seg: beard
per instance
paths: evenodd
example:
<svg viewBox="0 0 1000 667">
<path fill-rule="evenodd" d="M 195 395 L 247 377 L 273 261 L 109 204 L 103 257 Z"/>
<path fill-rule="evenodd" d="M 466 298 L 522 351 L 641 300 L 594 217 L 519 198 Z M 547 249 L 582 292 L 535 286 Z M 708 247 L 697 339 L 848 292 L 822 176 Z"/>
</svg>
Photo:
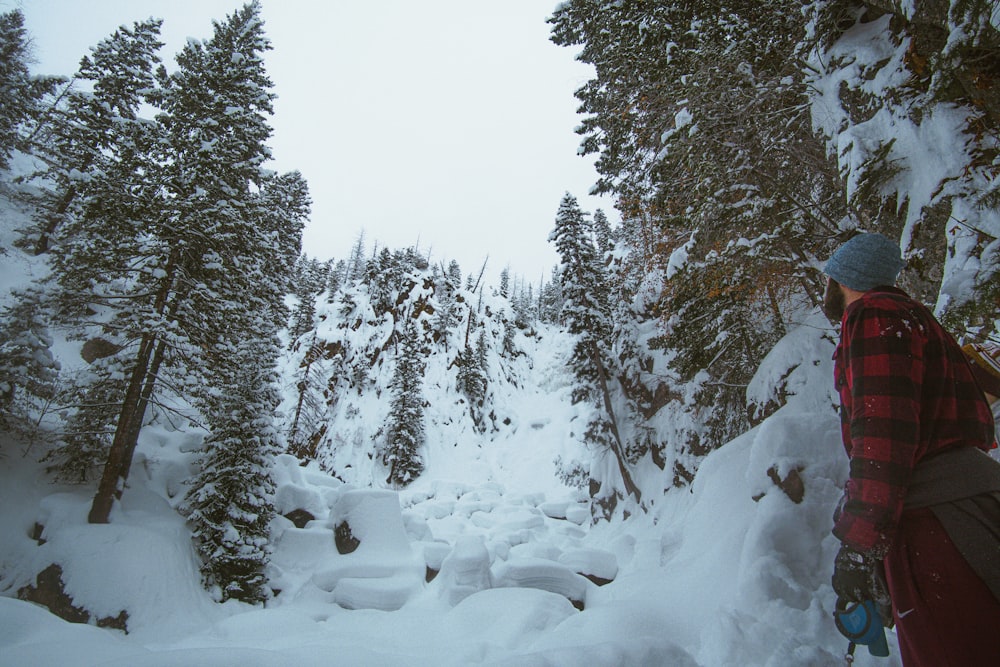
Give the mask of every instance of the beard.
<svg viewBox="0 0 1000 667">
<path fill-rule="evenodd" d="M 824 296 L 823 305 L 823 310 L 826 316 L 835 324 L 840 323 L 843 317 L 846 306 L 844 293 L 842 288 L 839 283 L 829 278 Z"/>
</svg>

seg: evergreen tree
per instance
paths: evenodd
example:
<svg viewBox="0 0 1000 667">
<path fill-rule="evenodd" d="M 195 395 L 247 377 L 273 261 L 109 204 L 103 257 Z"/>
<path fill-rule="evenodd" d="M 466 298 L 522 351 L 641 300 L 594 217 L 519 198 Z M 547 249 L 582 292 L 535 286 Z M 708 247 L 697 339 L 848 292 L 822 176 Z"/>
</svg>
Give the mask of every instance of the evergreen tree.
<svg viewBox="0 0 1000 667">
<path fill-rule="evenodd" d="M 367 263 L 363 282 L 368 288 L 372 307 L 377 316 L 381 316 L 393 310 L 395 299 L 402 282 L 403 269 L 398 258 L 387 248 L 383 248 L 378 255 Z"/>
<path fill-rule="evenodd" d="M 551 323 L 561 323 L 561 314 L 563 310 L 564 298 L 561 286 L 560 270 L 557 266 L 552 269 L 551 279 L 546 283 L 541 284 L 539 291 L 538 316 L 541 321 Z"/>
<path fill-rule="evenodd" d="M 451 260 L 449 263 L 447 273 L 450 283 L 457 289 L 462 285 L 462 272 L 459 263 L 455 260 Z"/>
<path fill-rule="evenodd" d="M 60 367 L 51 350 L 53 341 L 48 326 L 48 318 L 42 305 L 42 295 L 36 285 L 15 293 L 13 303 L 6 308 L 0 321 L 0 427 L 10 431 L 25 432 L 42 417 L 47 405 L 55 395 L 57 378 Z"/>
<path fill-rule="evenodd" d="M 43 100 L 52 93 L 63 79 L 56 77 L 33 77 L 29 70 L 29 39 L 24 24 L 23 12 L 19 9 L 0 14 L 0 97 L 3 101 L 0 111 L 0 169 L 6 169 L 13 151 L 20 148 L 24 138 L 22 131 L 24 125 L 37 119 L 44 114 Z"/>
<path fill-rule="evenodd" d="M 52 249 L 48 296 L 55 321 L 77 337 L 104 342 L 111 351 L 79 377 L 72 392 L 74 400 L 61 446 L 51 455 L 63 477 L 81 481 L 110 454 L 108 431 L 125 410 L 126 403 L 149 402 L 152 392 L 143 395 L 138 381 L 131 399 L 125 399 L 126 377 L 135 370 L 130 364 L 136 338 L 136 327 L 145 314 L 134 299 L 136 294 L 148 294 L 156 272 L 155 251 L 157 244 L 144 223 L 160 203 L 159 167 L 152 154 L 159 138 L 155 124 L 137 118 L 139 107 L 151 99 L 152 71 L 157 59 L 159 20 L 136 24 L 132 30 L 122 28 L 91 50 L 90 56 L 83 58 L 77 77 L 92 83 L 93 92 L 67 91 L 63 105 L 53 111 L 46 133 L 38 133 L 39 151 L 48 165 L 45 180 L 52 183 L 37 219 L 36 252 L 45 251 L 58 227 L 60 242 Z M 134 426 L 118 419 L 123 436 Z M 117 481 L 108 494 L 121 491 Z"/>
<path fill-rule="evenodd" d="M 288 434 L 288 452 L 304 461 L 315 460 L 317 453 L 317 446 L 326 430 L 324 422 L 324 410 L 336 401 L 336 385 L 340 376 L 343 372 L 343 354 L 338 354 L 329 365 L 325 363 L 327 359 L 327 347 L 319 340 L 317 331 L 314 330 L 308 347 L 295 375 L 295 384 L 297 395 L 296 404 Z"/>
<path fill-rule="evenodd" d="M 784 330 L 787 314 L 804 302 L 819 303 L 823 285 L 812 258 L 830 254 L 846 212 L 839 176 L 813 130 L 813 119 L 803 101 L 809 93 L 799 67 L 805 29 L 800 3 L 730 0 L 720 3 L 593 3 L 580 0 L 562 4 L 551 19 L 555 43 L 583 46 L 579 59 L 594 65 L 596 76 L 577 92 L 586 118 L 580 126 L 584 153 L 598 153 L 599 190 L 617 193 L 623 219 L 628 221 L 623 240 L 635 251 L 627 255 L 637 272 L 665 274 L 657 311 L 670 315 L 658 344 L 674 352 L 671 367 L 687 379 L 706 369 L 710 378 L 698 399 L 711 426 L 708 441 L 719 445 L 749 425 L 743 419 L 731 423 L 728 416 L 744 414 L 742 387 Z"/>
<path fill-rule="evenodd" d="M 485 382 L 489 365 L 489 347 L 486 338 L 486 331 L 482 329 L 477 337 L 475 359 L 476 364 L 482 373 Z"/>
<path fill-rule="evenodd" d="M 235 599 L 250 603 L 263 602 L 271 597 L 265 570 L 270 558 L 269 525 L 275 514 L 273 500 L 275 488 L 271 473 L 273 457 L 282 450 L 273 418 L 279 399 L 276 387 L 277 376 L 273 365 L 277 357 L 277 341 L 244 336 L 234 331 L 227 352 L 225 370 L 217 369 L 218 390 L 210 436 L 206 441 L 200 470 L 185 501 L 185 512 L 192 526 L 193 538 L 202 562 L 201 568 L 206 585 L 220 600 Z"/>
<path fill-rule="evenodd" d="M 359 234 L 352 248 L 347 264 L 345 276 L 345 280 L 349 283 L 362 280 L 366 271 L 365 248 L 365 235 L 363 230 Z"/>
<path fill-rule="evenodd" d="M 439 274 L 435 273 L 435 294 L 437 306 L 431 326 L 435 343 L 443 344 L 445 352 L 449 351 L 449 342 L 453 330 L 459 319 L 459 313 L 461 304 L 457 302 L 456 296 L 460 283 L 455 281 L 454 272 L 449 271 Z M 460 271 L 457 278 L 460 282 Z M 452 262 L 453 267 L 458 265 Z"/>
<path fill-rule="evenodd" d="M 573 402 L 595 397 L 597 389 L 597 355 L 603 355 L 609 339 L 610 327 L 607 282 L 588 232 L 589 227 L 585 215 L 574 196 L 568 193 L 561 200 L 556 219 L 555 227 L 549 237 L 550 242 L 554 243 L 562 261 L 560 275 L 562 293 L 565 299 L 561 313 L 570 333 L 578 336 L 569 362 L 577 378 L 577 385 L 573 392 Z"/>
<path fill-rule="evenodd" d="M 562 291 L 565 298 L 562 314 L 569 332 L 577 336 L 569 363 L 577 379 L 571 396 L 574 402 L 591 401 L 598 407 L 585 432 L 586 441 L 614 454 L 625 490 L 640 501 L 641 494 L 633 482 L 625 460 L 625 448 L 614 409 L 613 380 L 608 370 L 613 368 L 610 353 L 610 339 L 611 329 L 608 279 L 589 234 L 589 225 L 575 197 L 567 193 L 562 200 L 557 214 L 555 227 L 549 237 L 556 246 L 562 261 L 560 274 Z"/>
<path fill-rule="evenodd" d="M 125 384 L 118 372 L 120 365 L 116 358 L 96 359 L 66 393 L 73 411 L 66 421 L 64 432 L 58 445 L 42 457 L 58 480 L 69 483 L 78 484 L 89 482 L 100 474 L 102 465 L 107 460 L 114 432 L 114 424 Z"/>
<path fill-rule="evenodd" d="M 502 297 L 506 299 L 510 297 L 510 271 L 508 266 L 501 271 L 499 292 Z"/>
<path fill-rule="evenodd" d="M 512 307 L 514 318 L 513 326 L 519 328 L 523 329 L 529 327 L 534 323 L 536 315 L 536 308 L 534 302 L 533 286 L 523 279 L 515 290 L 515 295 L 512 301 Z"/>
<path fill-rule="evenodd" d="M 328 280 L 325 288 L 327 293 L 327 303 L 334 303 L 337 294 L 347 281 L 347 263 L 341 259 L 330 267 Z"/>
<path fill-rule="evenodd" d="M 296 277 L 293 281 L 292 292 L 296 298 L 297 302 L 292 314 L 292 319 L 289 328 L 289 346 L 294 347 L 300 337 L 315 328 L 316 304 L 316 298 L 326 286 L 328 276 L 322 264 L 317 260 L 303 255 L 297 264 Z"/>
<path fill-rule="evenodd" d="M 382 458 L 383 463 L 389 467 L 389 474 L 386 481 L 394 487 L 404 487 L 416 479 L 423 472 L 424 462 L 420 451 L 425 441 L 424 423 L 424 401 L 422 389 L 425 363 L 417 329 L 413 319 L 408 318 L 402 332 L 401 346 L 391 383 L 392 395 L 390 406 L 390 415 Z"/>
<path fill-rule="evenodd" d="M 76 207 L 99 208 L 88 217 L 130 216 L 119 207 L 135 208 L 129 200 L 145 185 L 136 181 L 152 172 L 149 155 L 154 138 L 150 133 L 151 125 L 138 117 L 141 106 L 147 103 L 154 84 L 154 69 L 158 62 L 160 19 L 136 23 L 131 30 L 123 27 L 91 49 L 91 53 L 82 59 L 75 80 L 86 84 L 93 90 L 79 90 L 72 86 L 65 92 L 64 101 L 53 112 L 44 132 L 38 134 L 39 151 L 49 166 L 43 177 L 53 185 L 36 222 L 35 253 L 40 254 L 48 250 L 51 240 Z"/>
<path fill-rule="evenodd" d="M 502 353 L 504 357 L 511 358 L 518 356 L 519 352 L 517 349 L 514 338 L 516 327 L 515 323 L 504 320 L 503 324 L 504 328 L 504 333 L 502 341 Z"/>
<path fill-rule="evenodd" d="M 302 224 L 309 211 L 308 190 L 298 171 L 277 177 L 261 170 L 270 153 L 264 142 L 271 132 L 262 114 L 271 112 L 269 84 L 261 54 L 270 47 L 261 27 L 259 3 L 253 2 L 215 26 L 215 35 L 203 48 L 191 43 L 178 59 L 183 69 L 164 84 L 166 110 L 195 109 L 205 115 L 221 111 L 232 125 L 221 128 L 195 120 L 194 127 L 199 133 L 211 132 L 212 152 L 187 163 L 177 176 L 219 196 L 203 221 L 213 230 L 212 240 L 222 244 L 209 246 L 201 257 L 191 257 L 189 265 L 206 287 L 193 291 L 187 302 L 192 317 L 199 305 L 214 307 L 215 313 L 198 312 L 202 335 L 195 339 L 207 353 L 203 357 L 204 368 L 212 379 L 212 390 L 192 392 L 213 433 L 191 495 L 191 519 L 196 527 L 194 537 L 205 564 L 206 580 L 221 588 L 221 597 L 259 603 L 269 597 L 264 570 L 269 556 L 268 525 L 274 514 L 270 473 L 271 458 L 282 448 L 275 419 L 279 399 L 276 387 L 277 333 L 289 316 L 282 302 L 301 251 Z M 174 132 L 193 129 L 172 115 L 168 120 Z M 202 107 L 205 87 L 216 92 L 207 109 Z M 216 500 L 222 487 L 224 502 Z"/>
<path fill-rule="evenodd" d="M 89 518 L 94 522 L 106 522 L 112 503 L 128 473 L 135 444 L 158 379 L 173 370 L 173 387 L 187 395 L 219 432 L 227 432 L 225 407 L 217 404 L 215 375 L 225 379 L 232 348 L 230 328 L 239 318 L 238 336 L 252 340 L 267 340 L 288 318 L 279 296 L 287 293 L 293 264 L 301 249 L 301 228 L 309 207 L 306 184 L 298 172 L 276 177 L 262 168 L 271 153 L 264 143 L 271 133 L 264 115 L 272 113 L 271 83 L 264 70 L 262 53 L 271 47 L 263 34 L 259 3 L 250 3 L 216 26 L 213 37 L 205 42 L 190 40 L 177 57 L 179 69 L 170 75 L 162 67 L 157 76 L 160 86 L 155 99 L 162 111 L 156 118 L 164 136 L 157 146 L 162 152 L 161 199 L 152 219 L 144 222 L 141 247 L 118 264 L 138 268 L 131 300 L 116 306 L 120 318 L 128 306 L 133 314 L 120 328 L 132 329 L 129 366 L 124 374 L 128 383 L 107 462 Z M 268 364 L 269 358 L 250 356 L 246 363 Z M 243 320 L 249 312 L 259 316 Z"/>
<path fill-rule="evenodd" d="M 592 225 L 596 247 L 601 257 L 613 250 L 615 242 L 613 233 L 607 217 L 603 210 L 597 209 L 594 214 Z"/>
</svg>

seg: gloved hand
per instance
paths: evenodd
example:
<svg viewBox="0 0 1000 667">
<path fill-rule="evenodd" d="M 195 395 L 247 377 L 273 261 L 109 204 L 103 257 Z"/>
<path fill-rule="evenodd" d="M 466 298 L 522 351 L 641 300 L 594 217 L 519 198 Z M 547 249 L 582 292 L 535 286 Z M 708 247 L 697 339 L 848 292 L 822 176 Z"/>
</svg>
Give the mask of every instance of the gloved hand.
<svg viewBox="0 0 1000 667">
<path fill-rule="evenodd" d="M 843 544 L 835 559 L 834 571 L 831 582 L 838 598 L 846 602 L 863 602 L 874 598 L 872 587 L 872 576 L 874 565 L 874 561 L 865 555 Z"/>
</svg>

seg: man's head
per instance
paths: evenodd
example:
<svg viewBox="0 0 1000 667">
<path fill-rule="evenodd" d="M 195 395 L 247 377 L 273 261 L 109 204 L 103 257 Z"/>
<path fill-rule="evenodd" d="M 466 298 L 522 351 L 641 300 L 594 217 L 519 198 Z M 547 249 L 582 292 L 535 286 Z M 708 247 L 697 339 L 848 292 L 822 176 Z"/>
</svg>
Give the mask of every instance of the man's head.
<svg viewBox="0 0 1000 667">
<path fill-rule="evenodd" d="M 842 245 L 829 259 L 822 271 L 839 284 L 860 292 L 868 291 L 876 287 L 894 285 L 898 276 L 904 265 L 898 244 L 879 233 L 865 233 L 854 237 Z"/>
</svg>

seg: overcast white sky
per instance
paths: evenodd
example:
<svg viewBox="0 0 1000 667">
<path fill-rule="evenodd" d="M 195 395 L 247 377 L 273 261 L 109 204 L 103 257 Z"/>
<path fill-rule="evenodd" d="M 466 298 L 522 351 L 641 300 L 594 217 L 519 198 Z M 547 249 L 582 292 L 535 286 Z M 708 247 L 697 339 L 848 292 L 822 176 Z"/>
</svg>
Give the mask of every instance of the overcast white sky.
<svg viewBox="0 0 1000 667">
<path fill-rule="evenodd" d="M 596 178 L 592 159 L 579 157 L 575 90 L 589 78 L 589 68 L 574 61 L 575 50 L 552 45 L 546 21 L 557 0 L 262 0 L 265 29 L 274 49 L 265 56 L 277 96 L 271 144 L 277 171 L 301 170 L 308 181 L 314 202 L 312 218 L 304 233 L 304 251 L 321 259 L 345 257 L 362 229 L 370 252 L 376 241 L 395 249 L 419 242 L 421 249 L 433 248 L 432 260 L 457 259 L 466 273 L 477 270 L 488 254 L 491 276 L 509 264 L 512 271 L 536 283 L 559 259 L 547 240 L 562 194 L 572 191 L 587 212 L 602 207 L 612 220 L 619 219 L 611 201 L 586 195 Z M 121 26 L 152 16 L 164 19 L 162 58 L 170 70 L 186 38 L 209 39 L 214 19 L 221 20 L 244 3 L 235 0 L 0 0 L 3 11 L 20 5 L 34 43 L 38 73 L 70 75 L 89 48 Z"/>
</svg>

